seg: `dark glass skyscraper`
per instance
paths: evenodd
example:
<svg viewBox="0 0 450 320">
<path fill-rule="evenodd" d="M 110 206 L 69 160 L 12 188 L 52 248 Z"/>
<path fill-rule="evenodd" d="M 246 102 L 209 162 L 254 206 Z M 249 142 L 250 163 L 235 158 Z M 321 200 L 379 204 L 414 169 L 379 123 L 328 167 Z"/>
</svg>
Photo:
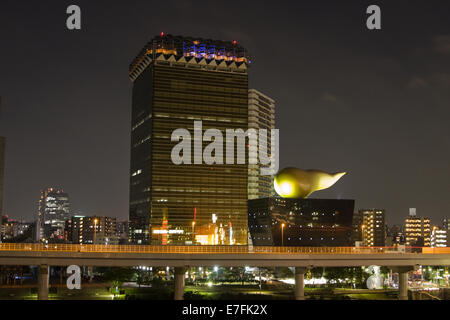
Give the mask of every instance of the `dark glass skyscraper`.
<svg viewBox="0 0 450 320">
<path fill-rule="evenodd" d="M 0 226 L 2 225 L 3 207 L 3 189 L 4 177 L 5 157 L 5 150 L 6 140 L 4 137 L 0 137 Z M 2 102 L 0 96 L 0 114 L 1 112 Z M 1 243 L 1 239 L 0 237 L 0 241 Z"/>
<path fill-rule="evenodd" d="M 171 142 L 172 131 L 181 128 L 188 129 L 194 139 L 194 121 L 202 121 L 202 131 L 212 128 L 222 131 L 225 136 L 225 129 L 241 129 L 246 131 L 248 127 L 248 56 L 245 49 L 236 43 L 167 35 L 160 35 L 152 39 L 130 65 L 129 76 L 133 82 L 130 180 L 130 240 L 135 243 L 170 244 L 247 244 L 247 192 L 248 164 L 204 164 L 174 164 L 171 159 L 172 148 L 179 142 Z M 196 152 L 192 143 L 192 159 Z M 202 142 L 202 150 L 209 142 Z"/>
</svg>

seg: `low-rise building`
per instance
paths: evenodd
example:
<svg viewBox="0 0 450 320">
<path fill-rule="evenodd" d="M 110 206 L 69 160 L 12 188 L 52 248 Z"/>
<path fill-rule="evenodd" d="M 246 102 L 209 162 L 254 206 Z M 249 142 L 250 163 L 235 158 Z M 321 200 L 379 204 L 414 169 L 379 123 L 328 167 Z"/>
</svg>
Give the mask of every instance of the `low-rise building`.
<svg viewBox="0 0 450 320">
<path fill-rule="evenodd" d="M 272 197 L 268 198 L 248 200 L 248 223 L 253 245 L 260 246 L 348 246 L 355 245 L 351 242 L 352 224 L 352 219 L 354 207 L 354 200 L 334 199 L 286 199 Z"/>
<path fill-rule="evenodd" d="M 79 244 L 118 244 L 118 241 L 116 225 L 116 217 L 94 216 L 90 217 L 80 216 L 74 216 L 66 222 L 65 233 L 66 241 L 70 243 Z"/>
</svg>

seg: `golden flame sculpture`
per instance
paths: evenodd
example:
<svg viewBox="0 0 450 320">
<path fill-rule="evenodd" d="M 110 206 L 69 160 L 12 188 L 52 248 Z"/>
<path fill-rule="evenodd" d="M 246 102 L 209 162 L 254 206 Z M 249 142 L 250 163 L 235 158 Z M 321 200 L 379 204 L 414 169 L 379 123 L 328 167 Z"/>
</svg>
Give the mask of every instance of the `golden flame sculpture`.
<svg viewBox="0 0 450 320">
<path fill-rule="evenodd" d="M 306 170 L 290 167 L 282 170 L 277 173 L 274 179 L 274 187 L 276 192 L 283 198 L 306 198 L 315 191 L 322 190 L 330 187 L 336 183 L 347 172 L 328 173 L 318 170 Z"/>
</svg>

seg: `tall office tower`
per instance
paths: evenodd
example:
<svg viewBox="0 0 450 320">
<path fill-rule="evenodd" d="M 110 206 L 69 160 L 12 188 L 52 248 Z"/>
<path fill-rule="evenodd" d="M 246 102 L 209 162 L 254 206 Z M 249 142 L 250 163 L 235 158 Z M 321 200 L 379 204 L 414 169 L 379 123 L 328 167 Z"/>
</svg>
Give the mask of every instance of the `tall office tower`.
<svg viewBox="0 0 450 320">
<path fill-rule="evenodd" d="M 376 247 L 380 247 L 385 246 L 386 237 L 385 214 L 385 209 L 363 209 L 359 211 L 362 216 L 362 238 L 363 246 Z"/>
<path fill-rule="evenodd" d="M 3 214 L 3 188 L 5 160 L 5 150 L 6 140 L 4 137 L 0 137 L 0 229 L 2 228 L 3 224 L 2 220 Z M 2 103 L 1 96 L 0 97 L 0 115 L 1 113 Z M 2 240 L 0 234 L 0 244 Z"/>
<path fill-rule="evenodd" d="M 275 101 L 262 93 L 254 89 L 249 89 L 249 103 L 248 112 L 249 116 L 248 121 L 248 128 L 251 128 L 259 130 L 263 129 L 267 130 L 267 137 L 270 137 L 271 129 L 275 129 Z M 258 161 L 258 164 L 249 164 L 248 183 L 248 200 L 270 197 L 274 195 L 273 176 L 261 175 L 260 170 L 261 166 Z M 266 139 L 266 143 L 260 145 L 261 150 L 259 150 L 265 154 L 270 154 L 271 146 L 271 139 Z M 268 148 L 264 151 L 264 144 Z M 256 159 L 256 154 L 254 155 Z"/>
<path fill-rule="evenodd" d="M 0 137 L 0 225 L 2 225 L 3 207 L 3 186 L 4 176 L 5 150 L 6 140 L 4 137 Z"/>
<path fill-rule="evenodd" d="M 202 121 L 202 133 L 208 129 L 218 129 L 225 135 L 225 129 L 241 129 L 246 132 L 248 125 L 248 56 L 245 49 L 234 42 L 229 42 L 161 34 L 149 42 L 130 65 L 129 76 L 133 83 L 132 103 L 131 155 L 130 178 L 130 239 L 133 243 L 170 244 L 187 244 L 206 243 L 215 244 L 220 237 L 228 244 L 247 244 L 247 190 L 248 168 L 247 162 L 238 165 L 234 153 L 235 164 L 205 164 L 201 157 L 202 151 L 210 142 L 202 142 L 200 135 L 194 133 L 194 121 Z M 192 151 L 182 156 L 191 160 L 191 164 L 175 164 L 171 158 L 172 149 L 180 142 L 170 139 L 175 129 L 187 129 L 191 136 L 187 142 Z"/>
<path fill-rule="evenodd" d="M 64 241 L 64 235 L 65 221 L 70 218 L 70 212 L 69 195 L 62 190 L 52 188 L 41 190 L 41 196 L 39 201 L 38 218 L 38 231 L 39 240 L 45 239 L 50 242 Z"/>
<path fill-rule="evenodd" d="M 413 215 L 410 210 L 410 214 L 405 220 L 405 246 L 430 247 L 431 245 L 431 228 L 430 219 L 425 217 L 420 217 L 416 216 L 415 209 Z"/>
</svg>

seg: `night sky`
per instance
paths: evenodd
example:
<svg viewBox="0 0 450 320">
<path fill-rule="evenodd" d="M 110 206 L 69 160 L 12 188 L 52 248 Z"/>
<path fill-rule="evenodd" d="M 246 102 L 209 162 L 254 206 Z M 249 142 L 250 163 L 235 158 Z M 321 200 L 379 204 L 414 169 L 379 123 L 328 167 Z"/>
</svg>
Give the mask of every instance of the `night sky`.
<svg viewBox="0 0 450 320">
<path fill-rule="evenodd" d="M 237 41 L 251 52 L 253 60 L 249 76 L 251 86 L 276 100 L 276 126 L 280 131 L 280 168 L 289 166 L 348 172 L 333 188 L 317 193 L 312 197 L 355 199 L 357 208 L 386 208 L 388 224 L 402 223 L 410 207 L 416 207 L 419 215 L 431 217 L 434 224 L 440 225 L 443 217 L 450 216 L 450 1 L 269 1 L 157 1 L 16 1 L 2 0 L 0 6 L 0 94 L 4 103 L 0 118 L 0 135 L 7 137 L 4 211 L 14 218 L 35 219 L 40 190 L 47 186 L 62 187 L 70 196 L 72 213 L 109 215 L 124 219 L 128 217 L 131 99 L 132 84 L 127 75 L 129 63 L 149 40 L 160 33 Z M 80 5 L 82 12 L 82 31 L 69 31 L 66 27 L 66 8 L 71 4 Z M 382 30 L 371 31 L 366 28 L 366 9 L 369 4 L 378 4 L 382 11 Z"/>
</svg>

